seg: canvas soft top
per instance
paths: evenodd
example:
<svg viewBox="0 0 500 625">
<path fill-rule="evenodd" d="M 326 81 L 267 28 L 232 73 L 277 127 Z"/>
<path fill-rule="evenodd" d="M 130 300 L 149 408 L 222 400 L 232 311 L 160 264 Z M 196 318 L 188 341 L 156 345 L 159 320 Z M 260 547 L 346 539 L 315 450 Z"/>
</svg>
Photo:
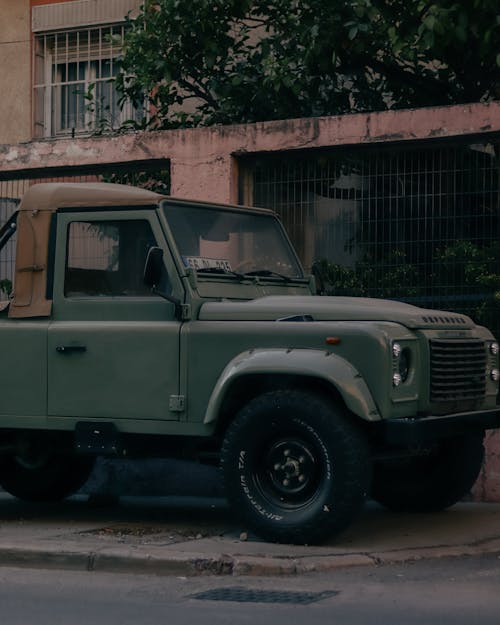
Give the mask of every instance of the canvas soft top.
<svg viewBox="0 0 500 625">
<path fill-rule="evenodd" d="M 17 246 L 16 253 L 15 286 L 9 309 L 9 318 L 43 317 L 50 315 L 52 303 L 46 296 L 48 252 L 51 214 L 61 208 L 153 205 L 157 205 L 165 196 L 146 190 L 124 185 L 105 183 L 68 183 L 55 182 L 37 184 L 30 187 L 21 201 L 17 223 Z"/>
<path fill-rule="evenodd" d="M 131 205 L 157 204 L 164 196 L 147 190 L 125 185 L 98 182 L 70 183 L 53 182 L 36 184 L 30 187 L 24 195 L 19 208 L 20 211 L 48 211 L 53 212 L 59 208 L 68 207 Z"/>
</svg>

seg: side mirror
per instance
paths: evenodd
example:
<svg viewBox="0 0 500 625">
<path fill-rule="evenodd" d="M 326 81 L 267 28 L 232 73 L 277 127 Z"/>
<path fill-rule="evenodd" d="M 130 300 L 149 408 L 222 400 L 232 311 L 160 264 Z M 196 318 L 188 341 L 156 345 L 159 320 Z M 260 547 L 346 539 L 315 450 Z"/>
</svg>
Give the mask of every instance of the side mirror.
<svg viewBox="0 0 500 625">
<path fill-rule="evenodd" d="M 163 267 L 163 250 L 158 247 L 151 247 L 148 252 L 145 264 L 143 278 L 144 284 L 150 288 L 153 289 L 159 285 L 161 279 Z"/>
</svg>

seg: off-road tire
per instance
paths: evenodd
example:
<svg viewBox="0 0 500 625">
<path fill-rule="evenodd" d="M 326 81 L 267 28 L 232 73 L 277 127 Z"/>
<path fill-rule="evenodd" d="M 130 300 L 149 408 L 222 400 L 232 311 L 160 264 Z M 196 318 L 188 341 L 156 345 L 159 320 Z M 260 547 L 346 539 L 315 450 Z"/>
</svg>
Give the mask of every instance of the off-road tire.
<svg viewBox="0 0 500 625">
<path fill-rule="evenodd" d="M 229 427 L 222 446 L 221 461 L 226 494 L 233 509 L 253 532 L 268 540 L 296 544 L 317 544 L 345 529 L 353 520 L 362 506 L 370 481 L 370 463 L 368 446 L 363 433 L 346 413 L 323 396 L 300 390 L 279 390 L 266 393 L 251 400 L 237 415 Z"/>
<path fill-rule="evenodd" d="M 483 433 L 444 439 L 431 448 L 427 455 L 412 457 L 403 460 L 374 463 L 371 497 L 384 506 L 394 511 L 421 512 L 430 512 L 442 510 L 462 500 L 470 491 L 481 469 L 484 456 Z"/>
<path fill-rule="evenodd" d="M 89 477 L 94 465 L 94 459 L 91 457 L 71 455 L 48 454 L 31 463 L 16 455 L 6 455 L 0 456 L 0 485 L 7 492 L 22 500 L 36 502 L 47 502 L 61 500 L 75 493 L 82 487 Z"/>
</svg>

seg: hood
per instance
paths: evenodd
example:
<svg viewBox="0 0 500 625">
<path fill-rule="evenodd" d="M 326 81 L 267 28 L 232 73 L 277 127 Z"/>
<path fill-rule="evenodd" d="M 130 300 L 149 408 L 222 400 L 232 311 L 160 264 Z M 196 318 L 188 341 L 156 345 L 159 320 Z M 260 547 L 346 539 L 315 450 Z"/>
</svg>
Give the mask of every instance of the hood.
<svg viewBox="0 0 500 625">
<path fill-rule="evenodd" d="M 411 329 L 442 328 L 464 329 L 473 327 L 475 323 L 468 317 L 461 314 L 424 309 L 397 301 L 368 298 L 325 296 L 271 296 L 242 302 L 226 300 L 208 302 L 202 305 L 199 315 L 199 320 L 216 321 L 275 321 L 286 318 L 307 316 L 316 321 L 387 321 L 399 323 Z"/>
</svg>

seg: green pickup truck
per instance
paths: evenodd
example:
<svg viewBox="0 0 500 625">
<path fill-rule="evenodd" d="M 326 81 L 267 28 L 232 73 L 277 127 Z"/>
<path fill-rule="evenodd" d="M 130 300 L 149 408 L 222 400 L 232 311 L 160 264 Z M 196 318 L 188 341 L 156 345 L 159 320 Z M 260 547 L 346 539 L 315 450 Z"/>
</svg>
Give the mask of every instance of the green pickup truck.
<svg viewBox="0 0 500 625">
<path fill-rule="evenodd" d="M 482 466 L 484 429 L 500 427 L 500 410 L 497 406 L 499 345 L 489 331 L 462 314 L 423 309 L 395 301 L 317 296 L 313 278 L 305 273 L 277 217 L 271 211 L 175 199 L 137 188 L 100 183 L 48 183 L 31 186 L 15 213 L 0 230 L 0 248 L 16 235 L 14 289 L 9 300 L 0 304 L 0 486 L 21 499 L 41 501 L 60 499 L 75 493 L 87 479 L 97 456 L 189 458 L 221 466 L 227 498 L 248 528 L 270 541 L 316 544 L 348 527 L 368 496 L 393 510 L 440 510 L 460 500 L 471 488 Z"/>
</svg>

